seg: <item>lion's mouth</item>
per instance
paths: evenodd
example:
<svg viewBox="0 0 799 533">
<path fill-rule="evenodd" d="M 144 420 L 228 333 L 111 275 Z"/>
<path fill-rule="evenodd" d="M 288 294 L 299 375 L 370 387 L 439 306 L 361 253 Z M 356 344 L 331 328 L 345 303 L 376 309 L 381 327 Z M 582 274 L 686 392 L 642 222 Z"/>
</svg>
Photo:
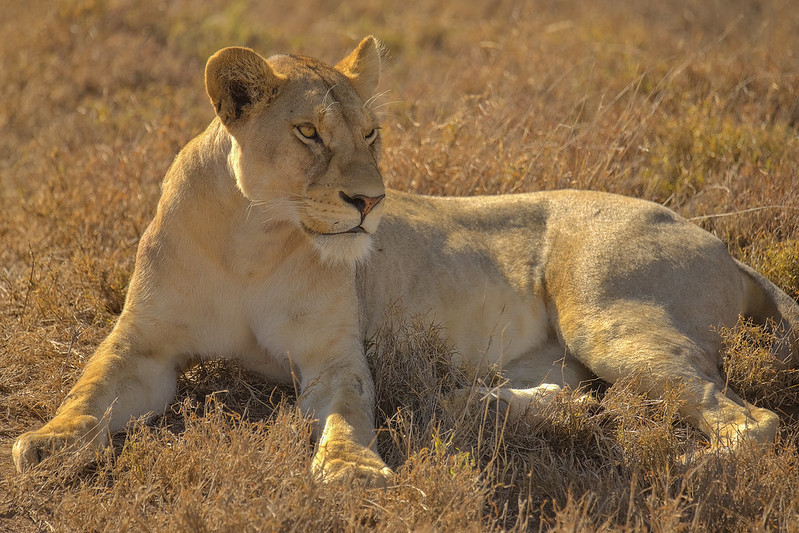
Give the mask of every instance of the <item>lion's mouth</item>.
<svg viewBox="0 0 799 533">
<path fill-rule="evenodd" d="M 321 232 L 314 230 L 310 228 L 304 224 L 302 224 L 303 229 L 308 233 L 312 235 L 319 236 L 330 236 L 350 234 L 366 234 L 368 233 L 360 224 L 347 230 L 335 232 Z"/>
<path fill-rule="evenodd" d="M 320 235 L 331 236 L 331 235 L 354 234 L 359 234 L 363 233 L 364 234 L 369 233 L 360 225 L 359 225 L 344 231 L 339 232 L 321 233 L 317 233 Z"/>
</svg>

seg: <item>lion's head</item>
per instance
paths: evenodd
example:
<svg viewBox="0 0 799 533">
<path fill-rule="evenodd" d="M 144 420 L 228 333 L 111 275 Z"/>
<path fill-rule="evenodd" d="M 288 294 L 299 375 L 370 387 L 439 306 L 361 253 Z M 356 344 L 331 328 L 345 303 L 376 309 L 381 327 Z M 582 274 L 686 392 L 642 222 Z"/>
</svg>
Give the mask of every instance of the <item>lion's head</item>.
<svg viewBox="0 0 799 533">
<path fill-rule="evenodd" d="M 228 163 L 243 195 L 270 220 L 294 224 L 306 234 L 324 261 L 353 264 L 367 255 L 381 215 L 385 190 L 378 167 L 381 145 L 379 126 L 375 113 L 370 107 L 379 78 L 380 56 L 377 41 L 371 36 L 364 39 L 355 50 L 334 67 L 310 58 L 279 54 L 266 59 L 246 48 L 224 48 L 210 58 L 206 68 L 206 88 L 218 117 L 232 137 L 232 148 Z"/>
</svg>

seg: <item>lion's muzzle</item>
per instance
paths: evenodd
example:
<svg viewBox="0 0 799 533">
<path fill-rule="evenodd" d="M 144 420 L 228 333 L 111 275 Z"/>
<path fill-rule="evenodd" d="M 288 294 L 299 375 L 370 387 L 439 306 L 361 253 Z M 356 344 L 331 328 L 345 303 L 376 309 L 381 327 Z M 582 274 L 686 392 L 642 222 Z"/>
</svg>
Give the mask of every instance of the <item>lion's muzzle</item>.
<svg viewBox="0 0 799 533">
<path fill-rule="evenodd" d="M 382 194 L 374 197 L 362 195 L 355 195 L 351 197 L 340 191 L 339 194 L 340 198 L 346 202 L 354 206 L 359 212 L 361 216 L 361 224 L 365 218 L 374 207 L 382 201 L 386 194 Z"/>
</svg>

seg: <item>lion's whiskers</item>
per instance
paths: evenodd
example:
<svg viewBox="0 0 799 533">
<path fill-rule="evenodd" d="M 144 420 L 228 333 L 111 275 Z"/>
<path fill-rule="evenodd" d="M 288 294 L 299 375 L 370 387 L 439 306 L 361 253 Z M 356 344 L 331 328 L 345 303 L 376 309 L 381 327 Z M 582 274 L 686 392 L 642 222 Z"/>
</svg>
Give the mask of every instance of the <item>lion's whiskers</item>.
<svg viewBox="0 0 799 533">
<path fill-rule="evenodd" d="M 256 207 L 261 215 L 268 215 L 272 214 L 285 213 L 289 215 L 294 215 L 298 209 L 303 209 L 302 196 L 298 194 L 288 191 L 273 191 L 279 194 L 285 194 L 288 196 L 282 197 L 272 198 L 264 200 L 251 200 L 247 207 L 247 213 L 246 220 L 250 220 L 250 215 Z M 274 216 L 264 222 L 269 222 L 274 221 Z M 282 218 L 295 218 L 292 216 L 286 216 Z"/>
<path fill-rule="evenodd" d="M 381 104 L 376 107 L 372 107 L 374 103 L 381 98 L 389 94 L 390 90 L 388 90 L 381 92 L 377 93 L 368 99 L 364 103 L 364 107 L 373 111 L 378 108 L 390 104 L 397 103 L 397 101 L 388 102 Z"/>
</svg>

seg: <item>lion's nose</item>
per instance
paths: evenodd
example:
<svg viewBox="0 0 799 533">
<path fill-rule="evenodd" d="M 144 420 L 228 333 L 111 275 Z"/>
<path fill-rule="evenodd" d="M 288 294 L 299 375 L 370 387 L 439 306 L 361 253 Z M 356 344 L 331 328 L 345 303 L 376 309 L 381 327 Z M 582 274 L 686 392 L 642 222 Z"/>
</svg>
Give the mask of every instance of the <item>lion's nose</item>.
<svg viewBox="0 0 799 533">
<path fill-rule="evenodd" d="M 346 202 L 354 206 L 359 212 L 361 216 L 361 221 L 363 221 L 368 214 L 385 196 L 385 193 L 375 197 L 360 195 L 355 195 L 351 197 L 342 192 L 339 192 L 340 197 Z"/>
</svg>

